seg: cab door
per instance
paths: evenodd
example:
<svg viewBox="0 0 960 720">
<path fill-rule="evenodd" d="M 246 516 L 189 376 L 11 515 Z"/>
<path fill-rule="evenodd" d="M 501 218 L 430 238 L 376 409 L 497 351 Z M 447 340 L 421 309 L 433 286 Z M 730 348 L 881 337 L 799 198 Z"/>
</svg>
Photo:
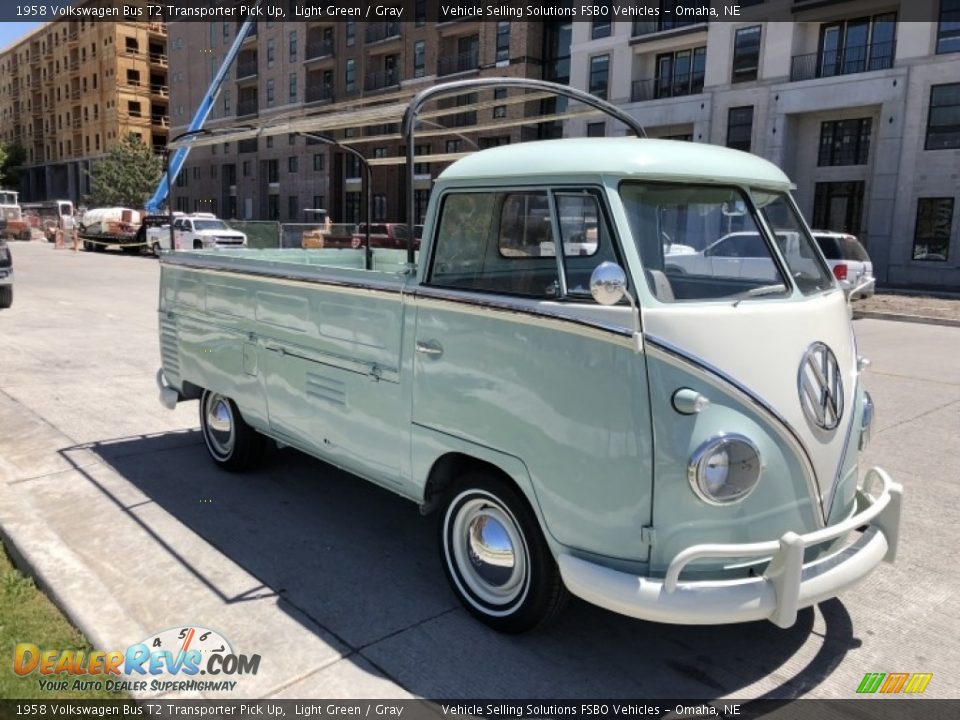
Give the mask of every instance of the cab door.
<svg viewBox="0 0 960 720">
<path fill-rule="evenodd" d="M 605 260 L 619 261 L 600 193 L 592 189 L 528 189 L 450 192 L 442 197 L 431 262 L 413 300 L 416 306 L 413 372 L 413 455 L 433 452 L 431 442 L 437 433 L 518 458 L 526 468 L 548 533 L 561 544 L 616 558 L 646 560 L 648 550 L 642 528 L 649 523 L 651 512 L 651 438 L 645 364 L 621 330 L 632 327 L 630 307 L 601 307 L 588 294 L 591 270 Z M 557 259 L 555 248 L 575 248 L 575 257 Z"/>
</svg>

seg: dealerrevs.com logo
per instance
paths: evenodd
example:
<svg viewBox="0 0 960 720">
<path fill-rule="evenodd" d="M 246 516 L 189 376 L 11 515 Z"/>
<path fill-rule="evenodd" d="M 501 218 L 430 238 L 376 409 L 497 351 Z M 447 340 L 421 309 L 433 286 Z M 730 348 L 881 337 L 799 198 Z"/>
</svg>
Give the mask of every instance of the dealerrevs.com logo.
<svg viewBox="0 0 960 720">
<path fill-rule="evenodd" d="M 216 631 L 197 626 L 166 629 L 122 650 L 84 652 L 71 650 L 42 649 L 33 643 L 18 643 L 14 648 L 13 669 L 15 674 L 24 678 L 36 676 L 41 689 L 47 691 L 84 690 L 101 690 L 123 692 L 160 691 L 233 691 L 239 683 L 236 677 L 257 674 L 262 656 L 235 653 L 229 642 Z"/>
</svg>

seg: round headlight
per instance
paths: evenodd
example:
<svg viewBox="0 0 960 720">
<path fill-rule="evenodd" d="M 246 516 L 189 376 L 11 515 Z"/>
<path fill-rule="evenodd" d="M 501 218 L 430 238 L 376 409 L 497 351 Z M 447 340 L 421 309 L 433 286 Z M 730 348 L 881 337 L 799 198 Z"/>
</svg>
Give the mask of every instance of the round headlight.
<svg viewBox="0 0 960 720">
<path fill-rule="evenodd" d="M 741 435 L 727 434 L 712 438 L 700 446 L 691 457 L 688 472 L 688 476 L 694 492 L 704 501 L 711 504 L 728 504 L 742 500 L 748 496 L 756 486 L 759 479 L 761 468 L 761 458 L 757 448 L 749 439 Z"/>
</svg>

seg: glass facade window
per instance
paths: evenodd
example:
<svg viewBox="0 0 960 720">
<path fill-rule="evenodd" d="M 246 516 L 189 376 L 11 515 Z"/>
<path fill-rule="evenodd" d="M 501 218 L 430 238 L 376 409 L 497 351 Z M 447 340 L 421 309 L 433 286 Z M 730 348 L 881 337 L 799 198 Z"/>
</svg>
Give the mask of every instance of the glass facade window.
<svg viewBox="0 0 960 720">
<path fill-rule="evenodd" d="M 818 166 L 833 166 L 862 165 L 867 164 L 872 124 L 871 118 L 854 119 L 822 122 L 821 129 L 818 162 Z"/>
<path fill-rule="evenodd" d="M 496 44 L 496 62 L 509 60 L 510 56 L 510 22 L 504 22 L 502 21 L 497 23 Z"/>
<path fill-rule="evenodd" d="M 754 106 L 731 107 L 728 112 L 727 147 L 750 152 L 751 146 Z"/>
<path fill-rule="evenodd" d="M 590 58 L 589 75 L 589 92 L 594 95 L 602 99 L 607 99 L 609 78 L 610 55 L 601 55 Z"/>
<path fill-rule="evenodd" d="M 937 31 L 936 54 L 960 52 L 960 0 L 940 0 L 940 4 Z"/>
<path fill-rule="evenodd" d="M 960 148 L 960 83 L 952 83 L 931 86 L 930 102 L 925 145 L 925 150 L 932 150 L 955 149 Z"/>
<path fill-rule="evenodd" d="M 735 36 L 731 83 L 756 80 L 758 76 L 759 61 L 761 40 L 761 25 L 737 29 Z"/>
<path fill-rule="evenodd" d="M 820 182 L 815 184 L 813 227 L 817 229 L 848 233 L 856 235 L 860 235 L 863 211 L 864 183 L 860 181 L 844 181 L 842 182 Z"/>
<path fill-rule="evenodd" d="M 912 258 L 916 260 L 946 262 L 949 256 L 949 248 L 954 208 L 954 198 L 949 197 L 941 198 L 919 198 L 918 203 Z"/>
<path fill-rule="evenodd" d="M 348 59 L 345 64 L 345 86 L 346 92 L 351 93 L 355 91 L 356 87 L 356 75 L 355 60 L 351 59 Z"/>
<path fill-rule="evenodd" d="M 288 43 L 289 61 L 294 63 L 297 59 L 298 51 L 297 32 L 295 31 L 290 31 L 288 35 Z"/>
<path fill-rule="evenodd" d="M 415 41 L 413 58 L 414 66 L 413 78 L 419 78 L 425 76 L 425 62 L 426 44 L 424 40 Z"/>
</svg>

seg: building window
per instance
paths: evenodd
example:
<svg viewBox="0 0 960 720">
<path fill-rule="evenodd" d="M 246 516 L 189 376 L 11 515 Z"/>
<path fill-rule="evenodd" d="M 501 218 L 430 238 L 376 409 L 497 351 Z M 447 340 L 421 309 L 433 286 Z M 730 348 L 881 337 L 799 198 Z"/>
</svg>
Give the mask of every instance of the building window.
<svg viewBox="0 0 960 720">
<path fill-rule="evenodd" d="M 274 80 L 271 78 L 266 81 L 266 103 L 267 107 L 272 107 L 274 103 L 275 99 L 274 84 Z"/>
<path fill-rule="evenodd" d="M 462 146 L 462 141 L 459 139 L 448 139 L 445 144 L 446 153 L 457 153 L 461 152 Z"/>
<path fill-rule="evenodd" d="M 860 234 L 864 193 L 864 181 L 852 182 L 821 182 L 815 184 L 813 227 L 825 230 L 850 233 L 856 235 Z"/>
<path fill-rule="evenodd" d="M 610 59 L 609 55 L 603 55 L 590 58 L 589 83 L 589 92 L 594 95 L 602 99 L 607 99 Z"/>
<path fill-rule="evenodd" d="M 292 102 L 296 100 L 298 93 L 298 77 L 296 73 L 290 73 L 289 78 L 288 90 L 289 100 Z"/>
<path fill-rule="evenodd" d="M 269 183 L 277 183 L 279 180 L 279 165 L 278 160 L 274 159 L 266 161 L 267 179 Z"/>
<path fill-rule="evenodd" d="M 218 166 L 212 163 L 209 170 L 211 179 L 217 179 L 218 175 Z"/>
<path fill-rule="evenodd" d="M 820 143 L 818 161 L 818 166 L 831 166 L 862 165 L 867 164 L 872 123 L 871 118 L 855 119 L 823 122 L 821 126 Z"/>
<path fill-rule="evenodd" d="M 497 23 L 496 44 L 496 61 L 498 62 L 510 60 L 510 27 L 511 23 L 502 21 Z"/>
<path fill-rule="evenodd" d="M 612 24 L 608 19 L 607 21 L 593 21 L 591 29 L 591 39 L 597 39 L 611 36 Z"/>
<path fill-rule="evenodd" d="M 925 150 L 955 149 L 960 148 L 960 83 L 933 85 L 931 91 L 925 146 Z"/>
<path fill-rule="evenodd" d="M 290 31 L 288 35 L 288 43 L 289 61 L 294 63 L 297 59 L 298 51 L 297 35 L 297 31 Z"/>
<path fill-rule="evenodd" d="M 492 117 L 496 119 L 507 118 L 507 105 L 498 105 L 493 108 L 492 113 Z M 495 88 L 493 96 L 495 100 L 507 98 L 507 88 Z"/>
<path fill-rule="evenodd" d="M 294 173 L 298 172 L 298 156 L 288 156 L 288 173 Z"/>
<path fill-rule="evenodd" d="M 273 136 L 267 136 L 265 140 L 265 144 L 267 149 L 272 149 L 274 146 L 274 140 Z"/>
<path fill-rule="evenodd" d="M 346 46 L 350 47 L 354 46 L 355 42 L 356 23 L 352 21 L 345 22 L 345 42 Z"/>
<path fill-rule="evenodd" d="M 231 97 L 231 93 L 229 89 L 225 89 L 223 92 L 223 111 L 226 115 L 232 113 Z"/>
<path fill-rule="evenodd" d="M 345 221 L 348 223 L 356 223 L 360 222 L 361 192 L 347 192 L 345 195 Z"/>
<path fill-rule="evenodd" d="M 661 54 L 656 57 L 656 77 L 654 87 L 654 98 L 678 97 L 703 92 L 706 58 L 706 47 L 691 49 Z M 636 81 L 631 98 L 635 101 L 648 99 L 646 92 L 649 86 L 648 81 Z"/>
<path fill-rule="evenodd" d="M 373 158 L 387 158 L 387 147 L 375 147 L 373 153 Z"/>
<path fill-rule="evenodd" d="M 313 156 L 313 170 L 317 172 L 323 171 L 325 166 L 325 156 L 320 153 L 315 153 Z"/>
<path fill-rule="evenodd" d="M 288 197 L 288 209 L 287 207 L 288 220 L 295 221 L 298 219 L 299 213 L 299 201 L 298 196 L 292 195 Z"/>
<path fill-rule="evenodd" d="M 430 189 L 416 189 L 414 192 L 414 208 L 415 224 L 422 224 L 425 218 L 430 196 Z"/>
<path fill-rule="evenodd" d="M 429 162 L 415 162 L 414 167 L 414 175 L 430 175 L 431 171 L 430 164 Z M 427 144 L 415 145 L 415 157 L 420 157 L 429 155 L 432 151 L 431 145 Z M 405 154 L 405 150 L 404 148 L 400 154 Z"/>
<path fill-rule="evenodd" d="M 936 54 L 960 52 L 960 0 L 940 0 L 939 23 L 938 21 Z"/>
<path fill-rule="evenodd" d="M 351 93 L 355 91 L 355 60 L 351 59 L 348 59 L 345 64 L 345 88 L 346 92 Z"/>
<path fill-rule="evenodd" d="M 346 155 L 344 165 L 344 177 L 348 179 L 357 179 L 361 177 L 361 164 L 359 158 L 351 154 L 352 155 Z"/>
<path fill-rule="evenodd" d="M 325 197 L 322 195 L 313 195 L 313 205 L 312 209 L 325 209 Z"/>
<path fill-rule="evenodd" d="M 731 83 L 755 80 L 758 76 L 761 36 L 761 25 L 737 29 L 735 36 Z"/>
<path fill-rule="evenodd" d="M 426 44 L 424 40 L 415 41 L 413 57 L 414 66 L 414 70 L 413 74 L 414 78 L 424 77 L 425 73 L 425 58 Z"/>
<path fill-rule="evenodd" d="M 249 177 L 251 173 L 251 160 L 244 160 L 242 163 L 242 177 Z"/>
<path fill-rule="evenodd" d="M 414 13 L 415 26 L 420 27 L 426 24 L 427 14 L 427 4 L 426 0 L 415 0 Z"/>
<path fill-rule="evenodd" d="M 946 198 L 919 198 L 918 204 L 913 251 L 913 260 L 938 261 L 946 261 L 948 256 L 954 206 L 954 200 L 951 196 Z"/>
<path fill-rule="evenodd" d="M 267 197 L 267 220 L 279 220 L 279 196 L 275 194 L 269 194 Z"/>
<path fill-rule="evenodd" d="M 386 195 L 382 194 L 375 194 L 373 197 L 373 220 L 380 222 L 386 221 L 387 217 L 387 204 Z"/>
<path fill-rule="evenodd" d="M 605 137 L 605 122 L 592 122 L 587 124 L 586 131 L 588 137 Z"/>
<path fill-rule="evenodd" d="M 492 137 L 483 137 L 479 138 L 478 143 L 479 149 L 486 149 L 501 146 L 510 145 L 510 136 L 494 136 Z"/>
<path fill-rule="evenodd" d="M 749 152 L 751 148 L 751 141 L 754 106 L 745 106 L 743 107 L 733 107 L 729 109 L 728 114 L 727 147 Z"/>
<path fill-rule="evenodd" d="M 267 65 L 268 69 L 273 67 L 275 62 L 275 42 L 272 38 L 267 41 L 266 49 Z"/>
</svg>

